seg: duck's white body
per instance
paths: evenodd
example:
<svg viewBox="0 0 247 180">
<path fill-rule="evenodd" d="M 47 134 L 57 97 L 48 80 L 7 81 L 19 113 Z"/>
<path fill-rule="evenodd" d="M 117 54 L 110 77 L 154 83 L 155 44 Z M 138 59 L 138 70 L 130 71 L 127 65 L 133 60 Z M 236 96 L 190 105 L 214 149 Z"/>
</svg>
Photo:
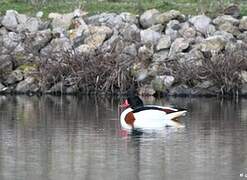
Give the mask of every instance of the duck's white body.
<svg viewBox="0 0 247 180">
<path fill-rule="evenodd" d="M 122 128 L 129 130 L 134 129 L 158 129 L 166 127 L 166 126 L 181 127 L 181 124 L 173 120 L 179 117 L 184 115 L 187 111 L 179 111 L 176 109 L 168 107 L 157 106 L 153 105 L 147 105 L 145 106 L 144 106 L 143 110 L 138 110 L 138 111 L 131 109 L 133 108 L 128 108 L 123 111 L 120 117 L 120 121 Z"/>
</svg>

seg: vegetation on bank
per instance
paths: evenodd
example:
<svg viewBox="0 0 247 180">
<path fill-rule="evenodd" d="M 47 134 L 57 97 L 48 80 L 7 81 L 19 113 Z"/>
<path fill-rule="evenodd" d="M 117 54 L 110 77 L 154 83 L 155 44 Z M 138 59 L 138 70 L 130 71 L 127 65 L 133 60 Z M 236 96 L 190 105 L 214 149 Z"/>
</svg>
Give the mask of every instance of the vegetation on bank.
<svg viewBox="0 0 247 180">
<path fill-rule="evenodd" d="M 51 12 L 58 12 L 62 13 L 69 12 L 76 8 L 81 7 L 87 11 L 91 14 L 94 14 L 104 12 L 125 12 L 123 11 L 131 12 L 135 14 L 138 14 L 148 9 L 155 8 L 162 11 L 173 9 L 179 10 L 184 14 L 194 14 L 203 13 L 214 16 L 219 13 L 228 5 L 232 3 L 240 4 L 241 12 L 242 16 L 243 15 L 247 14 L 247 2 L 244 0 L 0 0 L 0 13 L 3 14 L 6 10 L 10 9 L 14 9 L 21 13 L 32 15 L 39 11 L 43 11 L 46 17 Z"/>
</svg>

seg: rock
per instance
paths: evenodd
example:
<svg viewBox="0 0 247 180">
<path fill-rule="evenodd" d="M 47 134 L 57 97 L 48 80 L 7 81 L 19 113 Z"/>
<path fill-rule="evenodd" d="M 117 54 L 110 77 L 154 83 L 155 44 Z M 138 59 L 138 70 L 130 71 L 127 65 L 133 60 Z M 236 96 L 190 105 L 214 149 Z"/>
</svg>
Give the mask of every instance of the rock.
<svg viewBox="0 0 247 180">
<path fill-rule="evenodd" d="M 157 20 L 156 19 L 159 14 L 160 16 L 160 12 L 159 11 L 155 9 L 150 9 L 152 10 L 148 10 L 143 13 L 140 17 L 140 23 L 143 28 L 148 28 L 156 24 L 157 24 Z"/>
<path fill-rule="evenodd" d="M 102 45 L 105 40 L 111 37 L 111 36 L 113 32 L 109 27 L 105 26 L 90 26 L 89 29 L 89 34 L 90 34 L 89 36 L 85 38 L 84 43 L 90 46 L 90 47 L 95 49 Z"/>
<path fill-rule="evenodd" d="M 13 65 L 12 59 L 10 55 L 5 55 L 1 54 L 3 55 L 0 54 L 0 74 L 2 74 L 2 75 L 7 73 L 8 75 L 13 69 L 14 63 Z"/>
<path fill-rule="evenodd" d="M 184 84 L 180 85 L 170 88 L 169 91 L 168 95 L 176 96 L 187 95 L 185 96 L 191 95 L 191 89 L 186 85 L 182 85 Z"/>
<path fill-rule="evenodd" d="M 14 31 L 16 30 L 18 24 L 16 16 L 16 14 L 19 14 L 14 10 L 7 10 L 5 16 L 4 16 L 2 21 L 1 24 L 6 28 L 9 30 Z"/>
<path fill-rule="evenodd" d="M 189 19 L 189 22 L 192 23 L 196 30 L 200 32 L 205 35 L 207 32 L 211 22 L 212 21 L 211 18 L 208 17 L 204 15 L 197 15 L 199 16 L 195 16 Z"/>
<path fill-rule="evenodd" d="M 220 36 L 224 38 L 224 39 L 228 41 L 235 40 L 234 36 L 232 34 L 225 31 L 216 31 L 213 36 Z"/>
<path fill-rule="evenodd" d="M 0 84 L 0 92 L 5 92 L 6 91 L 6 87 L 1 83 Z"/>
<path fill-rule="evenodd" d="M 97 14 L 89 17 L 85 19 L 86 23 L 92 25 L 97 26 L 104 25 L 108 25 L 106 24 L 110 25 L 109 21 L 110 22 L 111 22 L 115 21 L 113 19 L 118 15 L 115 13 L 100 13 L 102 14 Z"/>
<path fill-rule="evenodd" d="M 30 50 L 31 48 L 33 52 L 34 51 L 38 53 L 41 49 L 45 47 L 52 39 L 52 34 L 50 29 L 45 30 L 36 32 L 26 33 L 26 37 L 25 42 L 26 46 L 30 47 L 29 48 Z"/>
<path fill-rule="evenodd" d="M 47 16 L 52 19 L 53 19 L 51 24 L 53 28 L 54 29 L 58 28 L 62 28 L 66 30 L 68 30 L 72 22 L 72 20 L 74 16 L 74 14 L 72 13 L 64 14 L 52 13 L 51 13 Z"/>
<path fill-rule="evenodd" d="M 158 52 L 156 52 L 153 56 L 153 61 L 156 62 L 163 62 L 168 59 L 169 51 L 169 49 L 165 50 L 162 50 Z"/>
<path fill-rule="evenodd" d="M 240 21 L 239 28 L 239 29 L 243 30 L 247 30 L 247 16 L 243 16 Z"/>
<path fill-rule="evenodd" d="M 224 23 L 219 26 L 219 30 L 227 32 L 233 34 L 234 36 L 238 36 L 240 33 L 240 32 L 237 27 L 230 23 L 230 22 L 226 22 Z"/>
<path fill-rule="evenodd" d="M 28 77 L 26 78 L 22 81 L 17 84 L 15 91 L 18 93 L 37 93 L 39 91 L 39 87 L 34 77 Z"/>
<path fill-rule="evenodd" d="M 207 38 L 209 36 L 213 36 L 216 31 L 216 27 L 214 25 L 210 24 L 208 27 L 206 34 Z"/>
<path fill-rule="evenodd" d="M 241 75 L 243 84 L 247 84 L 247 71 L 241 71 Z"/>
<path fill-rule="evenodd" d="M 237 39 L 241 40 L 246 43 L 247 43 L 247 31 L 244 32 L 238 35 Z"/>
<path fill-rule="evenodd" d="M 17 69 L 18 70 L 15 70 L 12 72 L 11 73 L 8 77 L 6 81 L 4 83 L 8 85 L 11 85 L 23 80 L 24 78 L 24 76 L 21 70 Z"/>
<path fill-rule="evenodd" d="M 77 54 L 79 55 L 86 56 L 90 54 L 92 54 L 90 53 L 94 50 L 93 49 L 92 50 L 90 46 L 86 44 L 83 44 L 79 46 L 75 49 Z"/>
<path fill-rule="evenodd" d="M 167 35 L 162 35 L 156 47 L 156 50 L 159 51 L 164 49 L 168 49 L 171 45 L 172 41 L 171 42 L 171 37 Z"/>
<path fill-rule="evenodd" d="M 166 27 L 165 34 L 169 36 L 170 36 L 171 40 L 174 41 L 177 37 L 178 39 L 178 30 L 180 29 L 180 25 L 179 21 L 175 20 L 171 20 L 167 25 Z"/>
<path fill-rule="evenodd" d="M 21 31 L 28 30 L 30 32 L 37 32 L 39 30 L 40 24 L 39 20 L 37 18 L 31 17 L 29 18 L 25 21 L 25 22 L 18 25 L 17 27 L 17 31 Z"/>
<path fill-rule="evenodd" d="M 170 10 L 170 11 L 160 14 L 156 17 L 156 23 L 161 24 L 166 24 L 170 21 L 175 19 L 180 21 L 184 21 L 185 17 L 185 16 L 178 11 L 174 10 Z"/>
<path fill-rule="evenodd" d="M 229 15 L 221 15 L 223 16 L 219 16 L 213 20 L 213 22 L 215 25 L 219 25 L 218 26 L 227 22 L 231 23 L 233 25 L 238 26 L 240 21 L 237 19 Z"/>
<path fill-rule="evenodd" d="M 194 39 L 196 35 L 196 31 L 193 27 L 189 27 L 187 28 L 183 28 L 179 30 L 180 35 L 184 38 L 187 39 L 192 39 L 190 38 Z"/>
<path fill-rule="evenodd" d="M 132 14 L 128 12 L 124 12 L 118 15 L 121 17 L 123 22 L 130 24 L 136 24 L 137 25 L 138 24 L 138 20 L 137 16 Z"/>
<path fill-rule="evenodd" d="M 160 24 L 155 24 L 157 25 L 154 25 L 148 28 L 148 30 L 156 31 L 157 32 L 162 33 L 164 29 L 164 25 Z"/>
<path fill-rule="evenodd" d="M 55 83 L 50 89 L 45 92 L 47 93 L 64 93 L 66 89 L 63 83 L 61 82 L 57 82 L 59 83 Z"/>
<path fill-rule="evenodd" d="M 135 58 L 137 55 L 137 48 L 135 44 L 133 43 L 129 45 L 124 47 L 124 50 L 123 48 L 122 53 L 126 54 Z"/>
<path fill-rule="evenodd" d="M 200 45 L 200 47 L 201 51 L 206 52 L 219 52 L 224 49 L 227 41 L 226 40 L 223 36 L 211 36 L 213 37 L 209 37 L 203 41 Z"/>
<path fill-rule="evenodd" d="M 129 41 L 135 41 L 139 42 L 141 39 L 140 33 L 140 29 L 134 24 L 130 25 L 131 24 L 125 24 L 124 26 L 119 29 L 119 33 L 123 38 L 124 40 Z M 118 34 L 118 32 L 114 33 L 117 34 Z"/>
<path fill-rule="evenodd" d="M 4 47 L 12 52 L 19 44 L 25 37 L 24 38 L 21 34 L 13 32 L 9 32 L 8 34 L 3 35 L 3 45 Z"/>
<path fill-rule="evenodd" d="M 224 10 L 224 14 L 226 15 L 230 15 L 235 18 L 238 18 L 240 15 L 240 9 L 239 5 L 235 4 L 231 4 L 227 6 Z"/>
<path fill-rule="evenodd" d="M 175 53 L 181 52 L 189 48 L 189 43 L 186 39 L 182 38 L 177 38 L 172 44 L 170 49 L 169 56 L 169 57 L 173 57 L 177 54 Z"/>
<path fill-rule="evenodd" d="M 161 37 L 161 34 L 155 31 L 149 30 L 143 30 L 140 32 L 141 38 L 141 42 L 146 43 L 151 43 L 152 45 L 156 45 Z"/>
<path fill-rule="evenodd" d="M 155 90 L 153 89 L 151 85 L 145 85 L 141 87 L 140 87 L 138 91 L 139 94 L 145 96 L 153 96 L 155 94 Z"/>
<path fill-rule="evenodd" d="M 46 57 L 53 58 L 53 60 L 57 60 L 59 61 L 64 55 L 64 53 L 72 52 L 72 45 L 69 39 L 65 37 L 61 38 L 58 38 L 52 39 L 52 41 L 45 47 L 41 49 L 40 54 L 41 56 Z"/>
</svg>

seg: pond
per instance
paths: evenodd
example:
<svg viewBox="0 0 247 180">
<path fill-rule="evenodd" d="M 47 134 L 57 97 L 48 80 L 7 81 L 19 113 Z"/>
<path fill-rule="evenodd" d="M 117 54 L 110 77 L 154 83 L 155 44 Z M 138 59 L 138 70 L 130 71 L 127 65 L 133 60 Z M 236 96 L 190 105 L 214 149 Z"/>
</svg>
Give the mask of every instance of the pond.
<svg viewBox="0 0 247 180">
<path fill-rule="evenodd" d="M 120 128 L 119 119 L 120 112 L 119 105 L 122 100 L 117 98 L 86 96 L 77 97 L 73 96 L 31 96 L 0 96 L 0 180 L 58 180 L 96 180 L 100 179 L 117 180 L 155 180 L 172 179 L 195 180 L 222 179 L 228 180 L 237 179 L 246 179 L 247 171 L 247 99 L 231 100 L 212 98 L 165 98 L 159 99 L 145 98 L 144 101 L 149 104 L 176 106 L 188 109 L 188 114 L 180 120 L 186 126 L 180 129 L 170 128 L 156 131 L 139 133 L 127 133 Z"/>
</svg>

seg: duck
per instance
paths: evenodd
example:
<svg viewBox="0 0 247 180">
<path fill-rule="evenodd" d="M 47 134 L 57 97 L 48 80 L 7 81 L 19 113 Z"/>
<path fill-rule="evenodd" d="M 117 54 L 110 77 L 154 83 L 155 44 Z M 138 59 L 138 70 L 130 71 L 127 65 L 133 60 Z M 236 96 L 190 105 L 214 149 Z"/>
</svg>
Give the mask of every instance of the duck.
<svg viewBox="0 0 247 180">
<path fill-rule="evenodd" d="M 178 118 L 185 115 L 188 112 L 184 109 L 180 109 L 169 107 L 165 107 L 157 105 L 144 105 L 143 101 L 141 99 L 137 94 L 132 92 L 128 92 L 127 97 L 124 101 L 120 107 L 124 108 L 120 116 L 120 123 L 122 128 L 126 130 L 148 129 L 162 129 L 166 127 L 174 127 L 179 128 L 184 127 L 179 121 L 178 123 Z"/>
</svg>

